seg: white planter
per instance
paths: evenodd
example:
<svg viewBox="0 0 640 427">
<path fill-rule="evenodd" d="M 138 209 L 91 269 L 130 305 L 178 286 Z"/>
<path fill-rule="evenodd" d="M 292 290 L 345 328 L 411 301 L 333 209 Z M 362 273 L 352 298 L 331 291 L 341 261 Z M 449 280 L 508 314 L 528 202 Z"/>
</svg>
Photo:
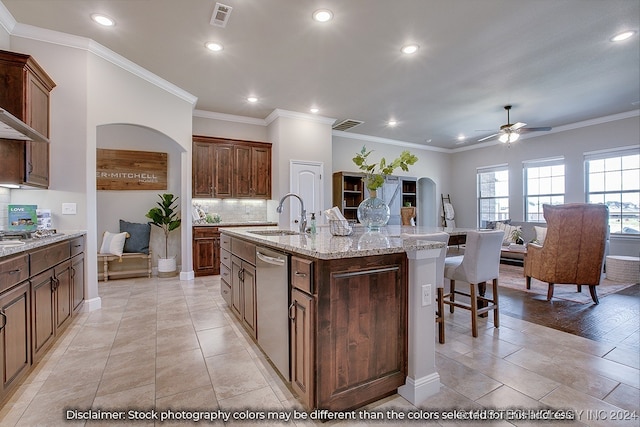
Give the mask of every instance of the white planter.
<svg viewBox="0 0 640 427">
<path fill-rule="evenodd" d="M 170 258 L 158 258 L 158 277 L 172 277 L 177 274 L 176 267 L 176 260 L 175 256 Z"/>
</svg>

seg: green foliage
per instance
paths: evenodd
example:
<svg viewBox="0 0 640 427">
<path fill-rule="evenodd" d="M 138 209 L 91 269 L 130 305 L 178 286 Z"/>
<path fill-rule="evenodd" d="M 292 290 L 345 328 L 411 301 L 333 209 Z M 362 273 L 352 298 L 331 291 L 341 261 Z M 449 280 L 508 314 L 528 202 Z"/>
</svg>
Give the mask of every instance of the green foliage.
<svg viewBox="0 0 640 427">
<path fill-rule="evenodd" d="M 159 196 L 161 201 L 157 203 L 158 207 L 151 208 L 146 215 L 147 218 L 151 219 L 151 224 L 157 226 L 163 230 L 165 237 L 165 254 L 168 258 L 168 238 L 170 232 L 178 228 L 181 224 L 181 220 L 178 216 L 176 200 L 179 198 L 170 193 L 166 193 Z"/>
<path fill-rule="evenodd" d="M 392 174 L 395 169 L 400 168 L 406 172 L 410 169 L 408 166 L 416 163 L 419 159 L 407 150 L 403 151 L 400 156 L 388 164 L 385 158 L 382 158 L 379 163 L 368 164 L 367 158 L 374 150 L 368 151 L 364 145 L 361 151 L 352 160 L 360 170 L 364 171 L 366 175 L 365 180 L 365 184 L 369 190 L 375 190 L 383 185 L 385 176 Z"/>
</svg>

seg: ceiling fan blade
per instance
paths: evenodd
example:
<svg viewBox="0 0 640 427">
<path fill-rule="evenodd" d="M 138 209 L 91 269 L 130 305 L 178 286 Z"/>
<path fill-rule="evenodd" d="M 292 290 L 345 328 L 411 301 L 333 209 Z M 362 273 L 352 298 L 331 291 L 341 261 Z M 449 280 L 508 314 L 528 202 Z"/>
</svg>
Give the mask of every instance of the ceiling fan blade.
<svg viewBox="0 0 640 427">
<path fill-rule="evenodd" d="M 518 122 L 508 127 L 512 130 L 517 130 L 526 126 L 526 123 Z"/>
<path fill-rule="evenodd" d="M 479 139 L 478 142 L 481 142 L 492 138 L 497 136 L 499 134 L 495 133 L 497 134 L 493 134 L 483 138 Z"/>
<path fill-rule="evenodd" d="M 528 132 L 547 131 L 549 131 L 553 128 L 551 127 L 536 127 L 532 128 L 522 128 L 521 131 Z"/>
</svg>

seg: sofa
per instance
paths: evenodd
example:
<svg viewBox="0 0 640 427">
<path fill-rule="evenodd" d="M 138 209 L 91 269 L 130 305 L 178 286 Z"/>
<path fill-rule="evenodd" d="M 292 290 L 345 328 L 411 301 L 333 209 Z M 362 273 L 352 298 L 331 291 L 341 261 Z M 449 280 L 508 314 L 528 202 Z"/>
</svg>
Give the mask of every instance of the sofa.
<svg viewBox="0 0 640 427">
<path fill-rule="evenodd" d="M 526 245 L 527 244 L 537 239 L 535 227 L 546 228 L 547 224 L 542 222 L 529 222 L 507 220 L 503 221 L 491 221 L 486 223 L 484 228 L 489 229 L 495 229 L 498 222 L 501 222 L 509 225 L 513 227 L 520 227 L 522 231 L 522 238 Z M 524 252 L 509 251 L 508 248 L 510 242 L 506 241 L 512 236 L 508 235 L 508 230 L 505 230 L 505 240 L 503 243 L 503 249 L 501 253 L 501 262 L 508 263 L 513 263 L 522 265 L 524 261 Z"/>
</svg>

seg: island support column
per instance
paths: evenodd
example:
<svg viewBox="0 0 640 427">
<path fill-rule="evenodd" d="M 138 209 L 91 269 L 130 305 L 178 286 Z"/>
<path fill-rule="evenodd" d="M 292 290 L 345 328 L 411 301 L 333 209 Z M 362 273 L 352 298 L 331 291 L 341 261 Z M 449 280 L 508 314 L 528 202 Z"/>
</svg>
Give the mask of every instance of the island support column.
<svg viewBox="0 0 640 427">
<path fill-rule="evenodd" d="M 440 392 L 440 378 L 435 368 L 435 297 L 437 289 L 435 284 L 436 274 L 436 259 L 442 249 L 419 250 L 407 251 L 407 256 L 409 261 L 408 318 L 408 373 L 405 384 L 398 388 L 398 393 L 414 405 L 422 404 L 428 397 Z M 427 305 L 423 306 L 422 301 L 422 286 L 429 284 L 431 288 L 431 297 Z"/>
</svg>

